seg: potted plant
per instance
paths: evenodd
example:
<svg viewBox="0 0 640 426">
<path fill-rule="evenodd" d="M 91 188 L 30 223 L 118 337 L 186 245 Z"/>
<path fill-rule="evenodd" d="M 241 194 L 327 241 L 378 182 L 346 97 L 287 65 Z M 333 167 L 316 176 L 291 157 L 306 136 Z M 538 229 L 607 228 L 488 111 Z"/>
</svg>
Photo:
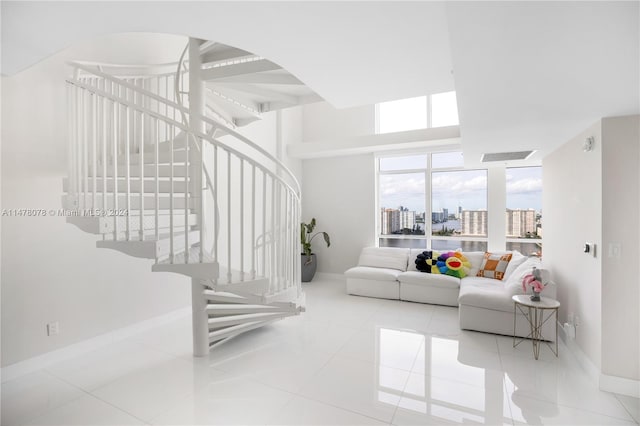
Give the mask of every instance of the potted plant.
<svg viewBox="0 0 640 426">
<path fill-rule="evenodd" d="M 300 233 L 300 238 L 302 247 L 301 262 L 302 282 L 310 282 L 313 278 L 315 274 L 317 266 L 316 255 L 312 252 L 311 243 L 315 237 L 321 234 L 323 237 L 327 247 L 330 247 L 330 236 L 325 232 L 317 232 L 313 234 L 316 224 L 316 219 L 312 218 L 311 222 L 307 224 L 308 223 L 301 222 Z"/>
</svg>

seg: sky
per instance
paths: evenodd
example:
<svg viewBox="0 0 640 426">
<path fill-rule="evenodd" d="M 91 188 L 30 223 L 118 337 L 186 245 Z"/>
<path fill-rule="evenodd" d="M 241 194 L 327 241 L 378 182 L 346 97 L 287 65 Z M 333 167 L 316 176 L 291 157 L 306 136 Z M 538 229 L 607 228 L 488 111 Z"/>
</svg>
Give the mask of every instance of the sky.
<svg viewBox="0 0 640 426">
<path fill-rule="evenodd" d="M 444 208 L 448 209 L 450 214 L 456 212 L 459 205 L 466 210 L 487 209 L 487 170 L 465 170 L 463 171 L 439 172 L 432 172 L 432 211 L 440 211 Z M 406 207 L 417 212 L 425 212 L 425 180 L 424 173 L 402 173 L 404 174 L 380 175 L 380 206 L 391 208 Z M 525 168 L 511 168 L 506 170 L 507 194 L 507 208 L 514 209 L 525 209 L 532 208 L 541 213 L 542 208 L 542 184 L 541 167 L 527 167 Z"/>
</svg>

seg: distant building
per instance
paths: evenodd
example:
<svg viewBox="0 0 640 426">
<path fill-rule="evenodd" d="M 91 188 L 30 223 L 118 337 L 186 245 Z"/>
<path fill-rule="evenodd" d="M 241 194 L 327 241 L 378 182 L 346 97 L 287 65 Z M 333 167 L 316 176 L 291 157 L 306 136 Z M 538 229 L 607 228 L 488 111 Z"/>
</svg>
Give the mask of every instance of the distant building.
<svg viewBox="0 0 640 426">
<path fill-rule="evenodd" d="M 406 213 L 410 213 L 406 210 L 402 209 L 402 210 L 387 208 L 381 208 L 381 216 L 380 221 L 382 234 L 392 234 L 401 231 L 402 227 L 402 216 Z M 413 223 L 415 223 L 415 212 L 413 218 Z"/>
<path fill-rule="evenodd" d="M 487 236 L 487 210 L 461 210 L 460 217 L 461 235 L 474 236 Z"/>
<path fill-rule="evenodd" d="M 534 209 L 506 209 L 506 236 L 514 238 L 523 237 L 527 236 L 527 234 L 536 234 L 536 230 L 537 226 L 536 221 L 536 213 Z"/>
<path fill-rule="evenodd" d="M 381 208 L 380 215 L 381 234 L 390 234 L 397 233 L 405 229 L 414 230 L 417 222 L 416 217 L 416 211 L 411 211 L 401 206 L 399 209 Z"/>
<path fill-rule="evenodd" d="M 415 211 L 409 211 L 406 209 L 400 212 L 400 229 L 409 229 L 413 230 L 415 226 L 416 222 L 416 216 Z"/>
<path fill-rule="evenodd" d="M 448 209 L 444 209 L 438 212 L 432 212 L 432 223 L 441 223 L 447 221 L 448 217 Z"/>
</svg>

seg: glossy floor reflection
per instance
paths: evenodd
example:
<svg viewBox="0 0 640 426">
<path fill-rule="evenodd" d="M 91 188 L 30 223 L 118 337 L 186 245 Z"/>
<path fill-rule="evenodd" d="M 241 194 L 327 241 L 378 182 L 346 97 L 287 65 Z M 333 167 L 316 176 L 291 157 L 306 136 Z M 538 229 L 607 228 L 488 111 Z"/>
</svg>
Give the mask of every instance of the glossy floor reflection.
<svg viewBox="0 0 640 426">
<path fill-rule="evenodd" d="M 318 278 L 306 286 L 308 313 L 245 334 L 216 349 L 208 358 L 195 359 L 191 356 L 190 319 L 185 318 L 166 326 L 2 384 L 2 425 L 125 425 L 132 424 L 187 425 L 193 424 L 330 425 L 390 424 L 397 425 L 456 424 L 554 424 L 569 425 L 592 424 L 635 424 L 640 417 L 638 399 L 601 392 L 577 366 L 562 344 L 559 359 L 544 347 L 539 360 L 535 362 L 530 345 L 522 344 L 514 350 L 508 337 L 458 330 L 456 308 L 347 296 L 341 280 Z"/>
</svg>

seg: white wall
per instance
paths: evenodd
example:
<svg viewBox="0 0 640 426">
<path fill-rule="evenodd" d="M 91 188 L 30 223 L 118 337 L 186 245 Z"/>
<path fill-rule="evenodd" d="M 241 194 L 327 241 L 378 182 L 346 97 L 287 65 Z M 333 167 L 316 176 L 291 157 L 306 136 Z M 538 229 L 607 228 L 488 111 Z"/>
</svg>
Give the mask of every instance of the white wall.
<svg viewBox="0 0 640 426">
<path fill-rule="evenodd" d="M 330 233 L 332 247 L 327 248 L 320 236 L 313 241 L 313 250 L 318 256 L 318 272 L 342 273 L 356 264 L 362 247 L 374 245 L 375 209 L 375 181 L 373 156 L 368 154 L 307 160 L 302 160 L 302 221 L 308 223 L 314 216 L 318 223 L 316 230 Z M 375 116 L 373 106 L 342 109 L 337 109 L 325 102 L 306 105 L 302 108 L 302 125 L 299 142 L 327 141 L 375 133 Z"/>
<path fill-rule="evenodd" d="M 631 116 L 627 117 L 607 118 L 602 120 L 602 151 L 603 176 L 602 209 L 602 343 L 602 374 L 632 379 L 640 381 L 640 269 L 638 260 L 640 256 L 638 235 L 640 226 L 640 207 L 638 194 L 640 186 L 640 163 L 639 159 L 640 143 L 640 116 Z M 621 252 L 619 257 L 611 257 L 608 253 L 609 244 L 620 244 Z"/>
<path fill-rule="evenodd" d="M 320 236 L 313 241 L 313 250 L 318 256 L 318 272 L 341 273 L 357 264 L 359 254 L 362 248 L 375 245 L 375 176 L 373 154 L 309 160 L 303 161 L 303 221 L 308 223 L 314 216 L 317 221 L 316 231 L 326 231 L 331 236 L 331 247 L 327 249 Z"/>
<path fill-rule="evenodd" d="M 357 264 L 359 253 L 363 247 L 375 245 L 375 182 L 374 159 L 373 154 L 362 154 L 349 156 L 303 160 L 302 220 L 307 223 L 315 216 L 318 223 L 316 230 L 330 233 L 331 247 L 327 248 L 320 236 L 313 241 L 313 250 L 318 256 L 318 272 L 341 273 Z M 369 106 L 344 109 L 336 109 L 326 102 L 304 105 L 302 116 L 302 142 L 328 141 L 370 134 L 375 132 L 375 121 L 374 106 Z"/>
<path fill-rule="evenodd" d="M 306 142 L 329 141 L 332 139 L 346 139 L 350 137 L 366 135 L 372 135 L 375 131 L 375 111 L 373 105 L 351 108 L 341 109 L 337 109 L 326 102 L 320 102 L 303 106 L 303 121 L 302 140 Z"/>
<path fill-rule="evenodd" d="M 639 213 L 640 161 L 640 116 L 604 118 L 562 146 L 543 160 L 545 230 L 543 260 L 558 285 L 558 296 L 561 303 L 561 322 L 566 321 L 569 313 L 579 316 L 576 343 L 597 369 L 604 375 L 640 381 L 640 320 L 638 308 L 640 299 L 640 279 L 638 239 L 640 223 Z M 593 152 L 582 152 L 582 144 L 589 135 L 596 139 Z M 596 243 L 596 257 L 583 253 L 581 245 L 587 242 Z M 609 252 L 611 244 L 619 244 L 621 249 L 619 258 Z"/>
<path fill-rule="evenodd" d="M 596 258 L 582 252 L 584 242 L 594 243 L 602 248 L 602 148 L 601 125 L 599 121 L 543 159 L 543 193 L 544 229 L 543 264 L 551 273 L 552 278 L 558 285 L 558 298 L 561 304 L 560 315 L 560 323 L 566 322 L 569 312 L 577 315 L 581 321 L 577 331 L 576 343 L 597 369 L 601 367 L 602 324 L 601 311 L 601 249 Z M 595 138 L 595 149 L 591 152 L 583 152 L 582 147 L 583 142 L 589 135 Z"/>
<path fill-rule="evenodd" d="M 63 217 L 2 217 L 2 367 L 145 319 L 187 306 L 190 302 L 190 282 L 188 278 L 170 274 L 150 273 L 151 261 L 132 258 L 117 252 L 94 248 L 97 237 L 85 233 L 66 223 Z M 128 34 L 101 38 L 67 50 L 16 75 L 2 78 L 2 207 L 9 209 L 27 208 L 48 210 L 61 208 L 62 179 L 66 172 L 66 116 L 64 80 L 69 72 L 63 61 L 77 59 L 136 63 L 147 62 L 165 62 L 175 60 L 186 43 L 183 37 Z M 60 321 L 60 335 L 47 337 L 45 324 L 53 321 Z"/>
</svg>

